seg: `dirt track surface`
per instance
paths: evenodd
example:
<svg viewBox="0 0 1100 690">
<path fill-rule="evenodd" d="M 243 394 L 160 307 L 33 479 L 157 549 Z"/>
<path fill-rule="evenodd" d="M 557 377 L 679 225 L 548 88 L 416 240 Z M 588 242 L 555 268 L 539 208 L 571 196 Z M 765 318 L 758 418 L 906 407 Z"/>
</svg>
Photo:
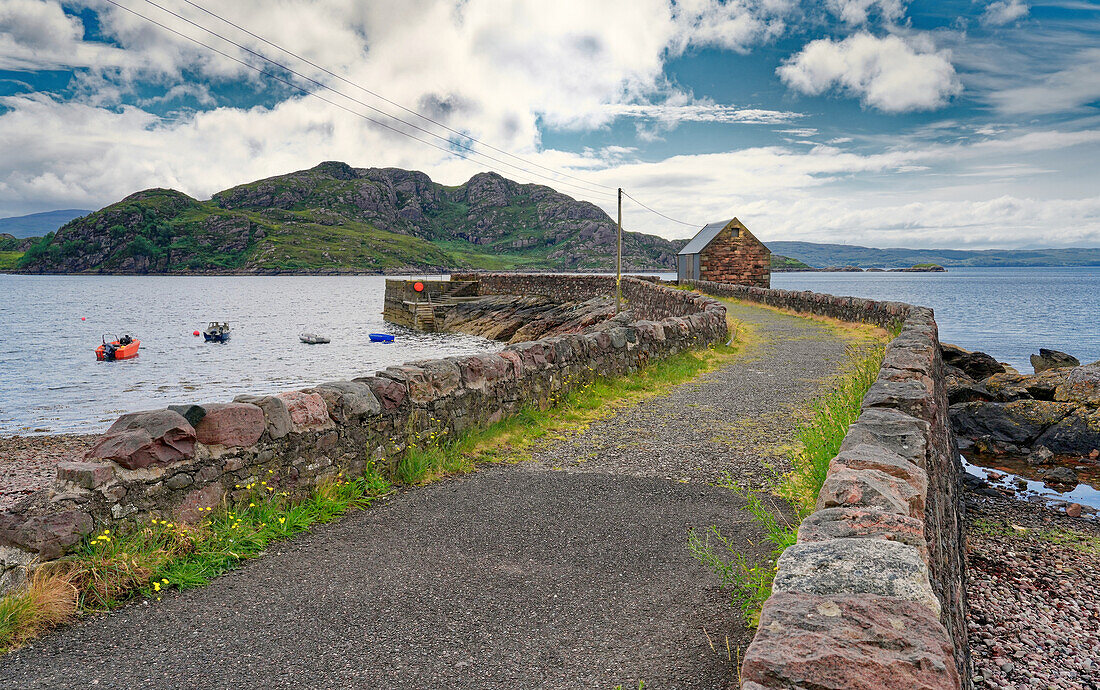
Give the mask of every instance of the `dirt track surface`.
<svg viewBox="0 0 1100 690">
<path fill-rule="evenodd" d="M 797 421 L 789 412 L 812 396 L 844 355 L 845 341 L 818 324 L 752 307 L 736 307 L 733 317 L 756 325 L 762 341 L 743 359 L 588 427 L 578 435 L 540 450 L 534 462 L 492 468 L 405 492 L 273 549 L 208 586 L 85 620 L 0 659 L 0 688 L 199 688 L 518 688 L 638 688 L 725 688 L 735 681 L 737 652 L 752 637 L 712 574 L 696 562 L 686 548 L 689 529 L 716 525 L 754 558 L 765 554 L 761 532 L 736 494 L 708 483 L 725 469 L 756 485 Z"/>
</svg>

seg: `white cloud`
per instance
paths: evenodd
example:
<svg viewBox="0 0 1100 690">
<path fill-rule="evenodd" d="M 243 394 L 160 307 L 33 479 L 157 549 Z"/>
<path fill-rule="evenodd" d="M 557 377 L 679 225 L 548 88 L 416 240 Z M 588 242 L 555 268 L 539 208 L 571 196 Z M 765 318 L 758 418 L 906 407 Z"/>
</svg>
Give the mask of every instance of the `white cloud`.
<svg viewBox="0 0 1100 690">
<path fill-rule="evenodd" d="M 788 134 L 795 136 L 804 138 L 818 135 L 818 130 L 814 128 L 805 127 L 807 128 L 799 128 L 775 130 L 777 133 Z"/>
<path fill-rule="evenodd" d="M 781 124 L 803 117 L 800 113 L 794 112 L 747 108 L 741 108 L 734 106 L 702 103 L 682 105 L 654 104 L 619 104 L 604 106 L 606 111 L 618 117 L 651 118 L 670 123 L 687 122 L 704 122 L 734 124 Z"/>
<path fill-rule="evenodd" d="M 790 87 L 805 94 L 818 95 L 835 88 L 859 98 L 864 105 L 892 113 L 937 109 L 963 89 L 946 52 L 935 52 L 932 46 L 915 38 L 908 42 L 895 35 L 878 38 L 862 31 L 839 41 L 827 38 L 812 41 L 777 69 L 780 79 Z"/>
<path fill-rule="evenodd" d="M 669 85 L 664 72 L 667 58 L 704 45 L 744 50 L 784 34 L 795 19 L 793 0 L 685 0 L 674 7 L 666 0 L 532 2 L 425 0 L 398 4 L 332 0 L 288 4 L 241 0 L 218 9 L 226 16 L 310 59 L 404 104 L 426 106 L 437 119 L 547 167 L 562 169 L 611 187 L 620 186 L 670 215 L 705 221 L 735 213 L 766 239 L 845 240 L 870 244 L 1100 244 L 1096 195 L 1100 136 L 1088 122 L 1077 131 L 1014 131 L 1010 120 L 976 136 L 960 122 L 933 121 L 934 136 L 859 135 L 858 153 L 842 135 L 821 146 L 804 138 L 817 135 L 800 112 L 715 104 Z M 119 107 L 120 97 L 139 83 L 150 102 L 220 94 L 219 84 L 246 76 L 259 89 L 265 81 L 236 65 L 93 0 L 86 3 L 101 10 L 101 31 L 121 47 L 83 41 L 79 20 L 59 12 L 57 2 L 0 0 L 0 65 L 20 69 L 79 67 L 78 98 L 66 102 L 42 93 L 5 97 L 0 107 L 0 216 L 64 207 L 98 207 L 148 186 L 174 187 L 200 198 L 232 185 L 337 159 L 358 166 L 393 166 L 423 170 L 443 184 L 457 184 L 491 164 L 465 161 L 373 127 L 364 120 L 314 99 L 294 96 L 270 108 L 219 108 L 162 119 L 137 107 Z M 915 36 L 875 38 L 863 31 L 843 40 L 814 41 L 779 70 L 790 88 L 812 94 L 839 88 L 888 113 L 935 107 L 960 89 L 950 57 Z M 683 121 L 785 126 L 798 143 L 654 159 L 652 151 L 612 145 L 576 152 L 545 149 L 541 137 L 546 128 L 601 128 L 617 118 L 630 118 L 654 137 Z M 674 237 L 691 232 L 630 207 L 627 227 Z M 1065 92 L 1089 93 L 1087 69 L 1076 73 L 1067 65 L 1064 76 L 1043 80 Z M 835 3 L 857 23 L 859 6 L 871 18 L 892 16 L 886 3 Z M 587 194 L 560 180 L 559 190 L 615 210 L 609 197 Z M 550 182 L 491 162 L 514 180 Z M 1009 100 L 1040 103 L 1046 93 L 1015 93 Z M 964 129 L 966 136 L 951 146 L 936 143 Z M 339 88 L 375 104 L 369 96 L 344 85 Z M 191 74 L 210 91 L 189 88 Z M 1084 52 L 1079 64 L 1092 66 L 1095 56 Z M 252 38 L 233 36 L 259 50 Z"/>
<path fill-rule="evenodd" d="M 1100 181 L 1092 162 L 1100 152 L 1100 130 L 1011 132 L 951 145 L 892 137 L 893 147 L 866 155 L 827 145 L 754 147 L 708 154 L 674 156 L 650 162 L 640 161 L 642 153 L 627 147 L 612 146 L 579 154 L 549 150 L 524 154 L 533 161 L 613 187 L 622 185 L 638 198 L 672 216 L 703 222 L 735 213 L 765 240 L 796 239 L 910 246 L 992 246 L 1100 244 L 1100 202 L 1095 192 Z M 231 185 L 307 167 L 326 159 L 344 160 L 355 166 L 394 166 L 424 170 L 442 184 L 458 184 L 486 166 L 454 158 L 377 131 L 354 116 L 319 107 L 310 99 L 291 99 L 271 109 L 217 109 L 172 121 L 160 120 L 137 108 L 111 109 L 76 103 L 61 103 L 42 95 L 0 98 L 8 112 L 0 116 L 0 149 L 8 152 L 0 169 L 0 216 L 61 207 L 98 207 L 143 187 L 170 186 L 200 198 Z M 628 204 L 624 209 L 627 228 L 680 238 L 691 233 Z M 613 214 L 613 200 L 555 183 L 561 191 L 596 202 Z M 1080 164 L 1074 185 L 1055 172 Z"/>
<path fill-rule="evenodd" d="M 885 22 L 891 23 L 899 20 L 905 15 L 905 5 L 904 0 L 827 0 L 828 9 L 845 22 L 851 25 L 860 25 L 867 22 L 871 14 L 877 12 Z"/>
<path fill-rule="evenodd" d="M 755 45 L 775 38 L 783 34 L 787 28 L 786 20 L 798 6 L 798 0 L 727 0 L 723 2 L 715 0 L 680 0 L 671 6 L 672 20 L 677 30 L 670 44 L 670 48 L 675 55 L 693 46 L 698 47 L 712 46 L 745 53 Z"/>
<path fill-rule="evenodd" d="M 986 25 L 999 26 L 1009 24 L 1029 14 L 1029 5 L 1021 0 L 996 0 L 987 5 L 981 17 L 981 22 Z"/>
<path fill-rule="evenodd" d="M 1014 86 L 1006 86 L 991 93 L 988 97 L 1002 113 L 1014 115 L 1027 115 L 1071 112 L 1100 99 L 1100 47 L 1075 52 L 1069 59 L 1071 65 L 1052 73 L 1035 75 L 1016 79 Z M 1020 86 L 1021 79 L 1028 82 Z"/>
<path fill-rule="evenodd" d="M 0 70 L 54 69 L 71 66 L 89 67 L 94 66 L 113 67 L 125 61 L 124 51 L 102 44 L 90 44 L 82 41 L 84 26 L 79 19 L 65 14 L 59 3 L 40 0 L 5 0 L 0 5 Z"/>
</svg>

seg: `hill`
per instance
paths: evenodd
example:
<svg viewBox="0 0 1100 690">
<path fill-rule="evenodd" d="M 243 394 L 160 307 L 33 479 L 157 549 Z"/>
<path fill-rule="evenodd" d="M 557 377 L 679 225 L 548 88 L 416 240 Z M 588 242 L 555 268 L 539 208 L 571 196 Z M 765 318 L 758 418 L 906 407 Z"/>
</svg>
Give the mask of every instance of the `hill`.
<svg viewBox="0 0 1100 690">
<path fill-rule="evenodd" d="M 797 259 L 815 267 L 855 266 L 859 267 L 906 268 L 919 264 L 932 263 L 947 267 L 1028 267 L 1051 266 L 1100 266 L 1100 248 L 1082 248 L 1019 250 L 977 250 L 876 248 L 848 245 L 787 241 L 774 241 L 766 243 L 773 252 Z"/>
<path fill-rule="evenodd" d="M 17 238 L 40 237 L 56 230 L 63 225 L 74 219 L 88 214 L 90 210 L 70 209 L 64 209 L 13 217 L 0 218 L 0 234 L 8 234 Z"/>
<path fill-rule="evenodd" d="M 208 201 L 200 201 L 174 190 L 148 189 L 69 223 L 28 249 L 18 264 L 24 272 L 172 273 L 191 272 L 268 273 L 279 272 L 388 272 L 445 268 L 610 269 L 615 265 L 616 225 L 600 208 L 540 185 L 520 184 L 493 173 L 479 173 L 464 184 L 450 188 L 436 183 L 423 173 L 392 168 L 355 168 L 340 162 L 325 162 L 311 169 L 249 183 L 217 193 Z M 624 232 L 624 269 L 672 268 L 678 244 L 648 234 Z"/>
</svg>

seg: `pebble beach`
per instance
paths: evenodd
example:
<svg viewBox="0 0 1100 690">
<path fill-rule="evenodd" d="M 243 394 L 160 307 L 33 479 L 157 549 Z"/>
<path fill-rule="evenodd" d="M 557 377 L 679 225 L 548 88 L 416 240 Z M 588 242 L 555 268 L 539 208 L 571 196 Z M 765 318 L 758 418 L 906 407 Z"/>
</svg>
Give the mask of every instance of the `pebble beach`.
<svg viewBox="0 0 1100 690">
<path fill-rule="evenodd" d="M 1100 689 L 1100 526 L 1094 520 L 1070 517 L 1059 511 L 1011 499 L 972 494 L 968 492 L 968 571 L 969 631 L 975 686 L 981 688 Z"/>
</svg>

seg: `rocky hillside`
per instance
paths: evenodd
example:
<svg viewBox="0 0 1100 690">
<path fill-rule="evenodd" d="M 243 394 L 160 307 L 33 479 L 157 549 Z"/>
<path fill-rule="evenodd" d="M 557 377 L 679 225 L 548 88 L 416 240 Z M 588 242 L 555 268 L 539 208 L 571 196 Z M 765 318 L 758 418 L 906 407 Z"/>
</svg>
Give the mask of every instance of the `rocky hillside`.
<svg viewBox="0 0 1100 690">
<path fill-rule="evenodd" d="M 463 185 L 448 187 L 435 183 L 423 173 L 398 169 L 353 168 L 341 162 L 327 162 L 306 170 L 241 185 L 215 194 L 210 201 L 199 201 L 173 190 L 154 189 L 138 192 L 119 202 L 71 222 L 27 249 L 18 266 L 28 272 L 174 273 L 179 272 L 377 272 L 448 268 L 609 269 L 614 267 L 616 226 L 598 206 L 574 199 L 545 186 L 517 183 L 492 173 L 477 174 Z M 654 236 L 624 232 L 624 267 L 628 269 L 674 268 L 678 244 Z"/>
</svg>

